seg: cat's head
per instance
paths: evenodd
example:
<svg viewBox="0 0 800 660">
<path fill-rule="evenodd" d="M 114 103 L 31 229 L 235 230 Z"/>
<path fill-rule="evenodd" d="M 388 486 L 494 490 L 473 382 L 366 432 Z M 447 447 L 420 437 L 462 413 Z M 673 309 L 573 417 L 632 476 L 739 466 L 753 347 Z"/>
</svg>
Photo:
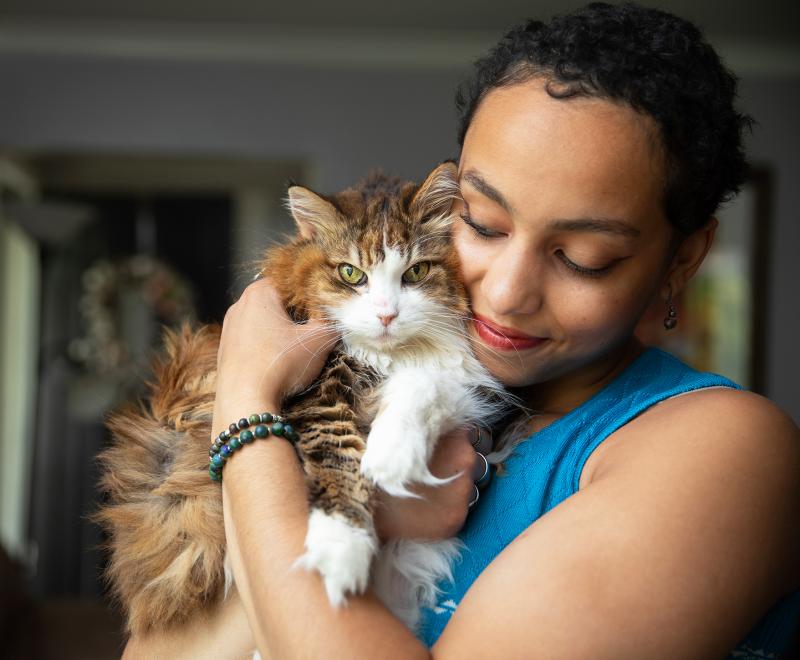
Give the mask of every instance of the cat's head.
<svg viewBox="0 0 800 660">
<path fill-rule="evenodd" d="M 433 346 L 458 327 L 468 311 L 465 292 L 458 278 L 458 262 L 450 238 L 452 202 L 458 194 L 455 165 L 449 162 L 438 166 L 421 185 L 392 179 L 379 174 L 373 175 L 357 187 L 325 197 L 301 186 L 291 186 L 288 191 L 288 206 L 298 226 L 298 235 L 289 249 L 275 252 L 269 262 L 269 276 L 282 282 L 281 288 L 288 306 L 300 317 L 326 318 L 335 322 L 346 343 L 355 348 L 386 353 L 423 342 Z"/>
</svg>

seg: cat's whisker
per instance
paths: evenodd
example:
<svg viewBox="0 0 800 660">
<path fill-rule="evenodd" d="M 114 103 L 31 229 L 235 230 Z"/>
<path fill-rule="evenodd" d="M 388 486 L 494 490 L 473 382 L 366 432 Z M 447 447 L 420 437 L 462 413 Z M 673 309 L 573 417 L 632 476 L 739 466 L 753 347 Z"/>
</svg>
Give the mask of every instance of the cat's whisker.
<svg viewBox="0 0 800 660">
<path fill-rule="evenodd" d="M 461 319 L 465 322 L 479 323 L 481 322 L 472 315 L 463 315 L 453 312 L 443 310 L 443 315 L 447 315 L 455 319 Z M 482 343 L 475 346 L 478 346 L 483 350 L 504 359 L 510 356 L 505 355 L 496 349 L 495 349 Z M 514 348 L 514 352 L 520 364 L 525 362 L 518 349 Z M 509 338 L 503 333 L 495 330 L 499 334 L 507 339 Z"/>
<path fill-rule="evenodd" d="M 437 320 L 431 319 L 426 321 L 426 327 L 425 332 L 432 334 L 432 329 L 436 328 L 440 331 L 439 338 L 446 340 L 452 337 L 452 333 L 456 332 L 459 336 L 470 344 L 476 352 L 481 351 L 488 353 L 500 361 L 504 362 L 507 366 L 512 366 L 516 363 L 524 363 L 523 359 L 519 352 L 515 349 L 514 359 L 507 353 L 481 343 L 476 343 L 466 330 L 459 331 L 450 324 L 446 323 L 437 327 Z"/>
<path fill-rule="evenodd" d="M 310 354 L 309 359 L 304 368 L 303 373 L 309 368 L 311 364 L 318 356 L 318 355 L 324 351 L 328 351 L 332 348 L 340 341 L 338 337 L 330 340 L 326 342 L 314 352 Z"/>
<path fill-rule="evenodd" d="M 477 354 L 482 351 L 489 354 L 497 360 L 505 364 L 510 367 L 514 366 L 515 360 L 510 356 L 491 347 L 480 345 L 473 347 Z M 445 341 L 448 339 L 448 335 L 439 335 L 438 338 Z M 470 339 L 469 337 L 464 339 Z"/>
<path fill-rule="evenodd" d="M 299 346 L 305 346 L 305 342 L 322 334 L 327 334 L 330 330 L 327 328 L 318 328 L 302 336 L 296 338 L 291 342 L 281 351 L 276 355 L 267 367 L 267 369 L 271 368 L 275 364 L 287 353 Z M 339 341 L 338 335 L 330 340 L 332 346 Z M 312 358 L 319 354 L 320 351 L 316 351 Z M 324 346 L 328 345 L 327 341 Z"/>
</svg>

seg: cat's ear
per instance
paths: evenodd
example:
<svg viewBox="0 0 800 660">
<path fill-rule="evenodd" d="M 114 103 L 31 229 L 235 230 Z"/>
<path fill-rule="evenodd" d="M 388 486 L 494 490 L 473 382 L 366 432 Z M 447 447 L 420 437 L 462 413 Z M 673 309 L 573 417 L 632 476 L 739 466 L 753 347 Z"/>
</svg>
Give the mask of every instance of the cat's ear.
<svg viewBox="0 0 800 660">
<path fill-rule="evenodd" d="M 299 233 L 302 238 L 313 240 L 319 233 L 331 233 L 336 223 L 337 211 L 332 203 L 307 188 L 297 185 L 293 185 L 288 188 L 287 206 L 297 224 Z"/>
<path fill-rule="evenodd" d="M 450 210 L 455 199 L 459 197 L 459 189 L 457 179 L 457 165 L 451 161 L 446 161 L 431 172 L 415 193 L 409 205 L 409 210 L 412 216 L 422 222 L 431 222 L 435 224 L 449 223 Z"/>
</svg>

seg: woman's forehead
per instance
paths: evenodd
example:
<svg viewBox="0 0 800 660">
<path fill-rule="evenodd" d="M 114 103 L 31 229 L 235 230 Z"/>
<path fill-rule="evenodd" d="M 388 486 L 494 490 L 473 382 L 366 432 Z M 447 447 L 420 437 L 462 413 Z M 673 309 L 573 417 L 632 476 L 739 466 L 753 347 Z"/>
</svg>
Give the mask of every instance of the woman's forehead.
<svg viewBox="0 0 800 660">
<path fill-rule="evenodd" d="M 532 203 L 554 203 L 565 212 L 572 206 L 572 212 L 599 211 L 637 216 L 663 214 L 664 167 L 656 123 L 652 118 L 637 112 L 628 106 L 593 97 L 574 97 L 570 99 L 554 99 L 547 94 L 541 81 L 536 80 L 494 90 L 485 97 L 474 116 L 463 145 L 460 173 L 462 188 L 468 188 L 471 183 L 465 173 L 476 171 L 502 193 L 508 203 L 527 207 Z"/>
</svg>

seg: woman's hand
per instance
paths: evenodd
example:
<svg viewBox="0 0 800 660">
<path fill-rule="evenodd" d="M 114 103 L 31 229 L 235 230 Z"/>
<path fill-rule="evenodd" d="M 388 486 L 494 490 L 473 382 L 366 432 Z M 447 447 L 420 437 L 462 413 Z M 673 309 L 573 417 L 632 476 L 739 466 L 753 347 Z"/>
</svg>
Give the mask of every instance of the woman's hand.
<svg viewBox="0 0 800 660">
<path fill-rule="evenodd" d="M 462 471 L 461 476 L 446 485 L 432 486 L 413 484 L 408 489 L 424 498 L 420 499 L 393 497 L 378 489 L 375 513 L 375 524 L 377 533 L 381 541 L 400 538 L 440 540 L 455 536 L 465 522 L 470 503 L 475 499 L 475 480 L 481 477 L 486 463 L 476 454 L 476 449 L 487 454 L 488 448 L 473 446 L 476 438 L 474 429 L 459 429 L 440 438 L 429 463 L 430 470 L 436 477 L 447 478 Z"/>
<path fill-rule="evenodd" d="M 218 365 L 213 428 L 219 432 L 235 419 L 265 408 L 275 413 L 286 395 L 300 390 L 309 385 L 321 370 L 327 357 L 338 337 L 334 330 L 322 323 L 313 321 L 302 325 L 294 324 L 286 313 L 277 292 L 265 278 L 248 286 L 238 301 L 229 308 L 224 320 L 217 360 Z"/>
</svg>

